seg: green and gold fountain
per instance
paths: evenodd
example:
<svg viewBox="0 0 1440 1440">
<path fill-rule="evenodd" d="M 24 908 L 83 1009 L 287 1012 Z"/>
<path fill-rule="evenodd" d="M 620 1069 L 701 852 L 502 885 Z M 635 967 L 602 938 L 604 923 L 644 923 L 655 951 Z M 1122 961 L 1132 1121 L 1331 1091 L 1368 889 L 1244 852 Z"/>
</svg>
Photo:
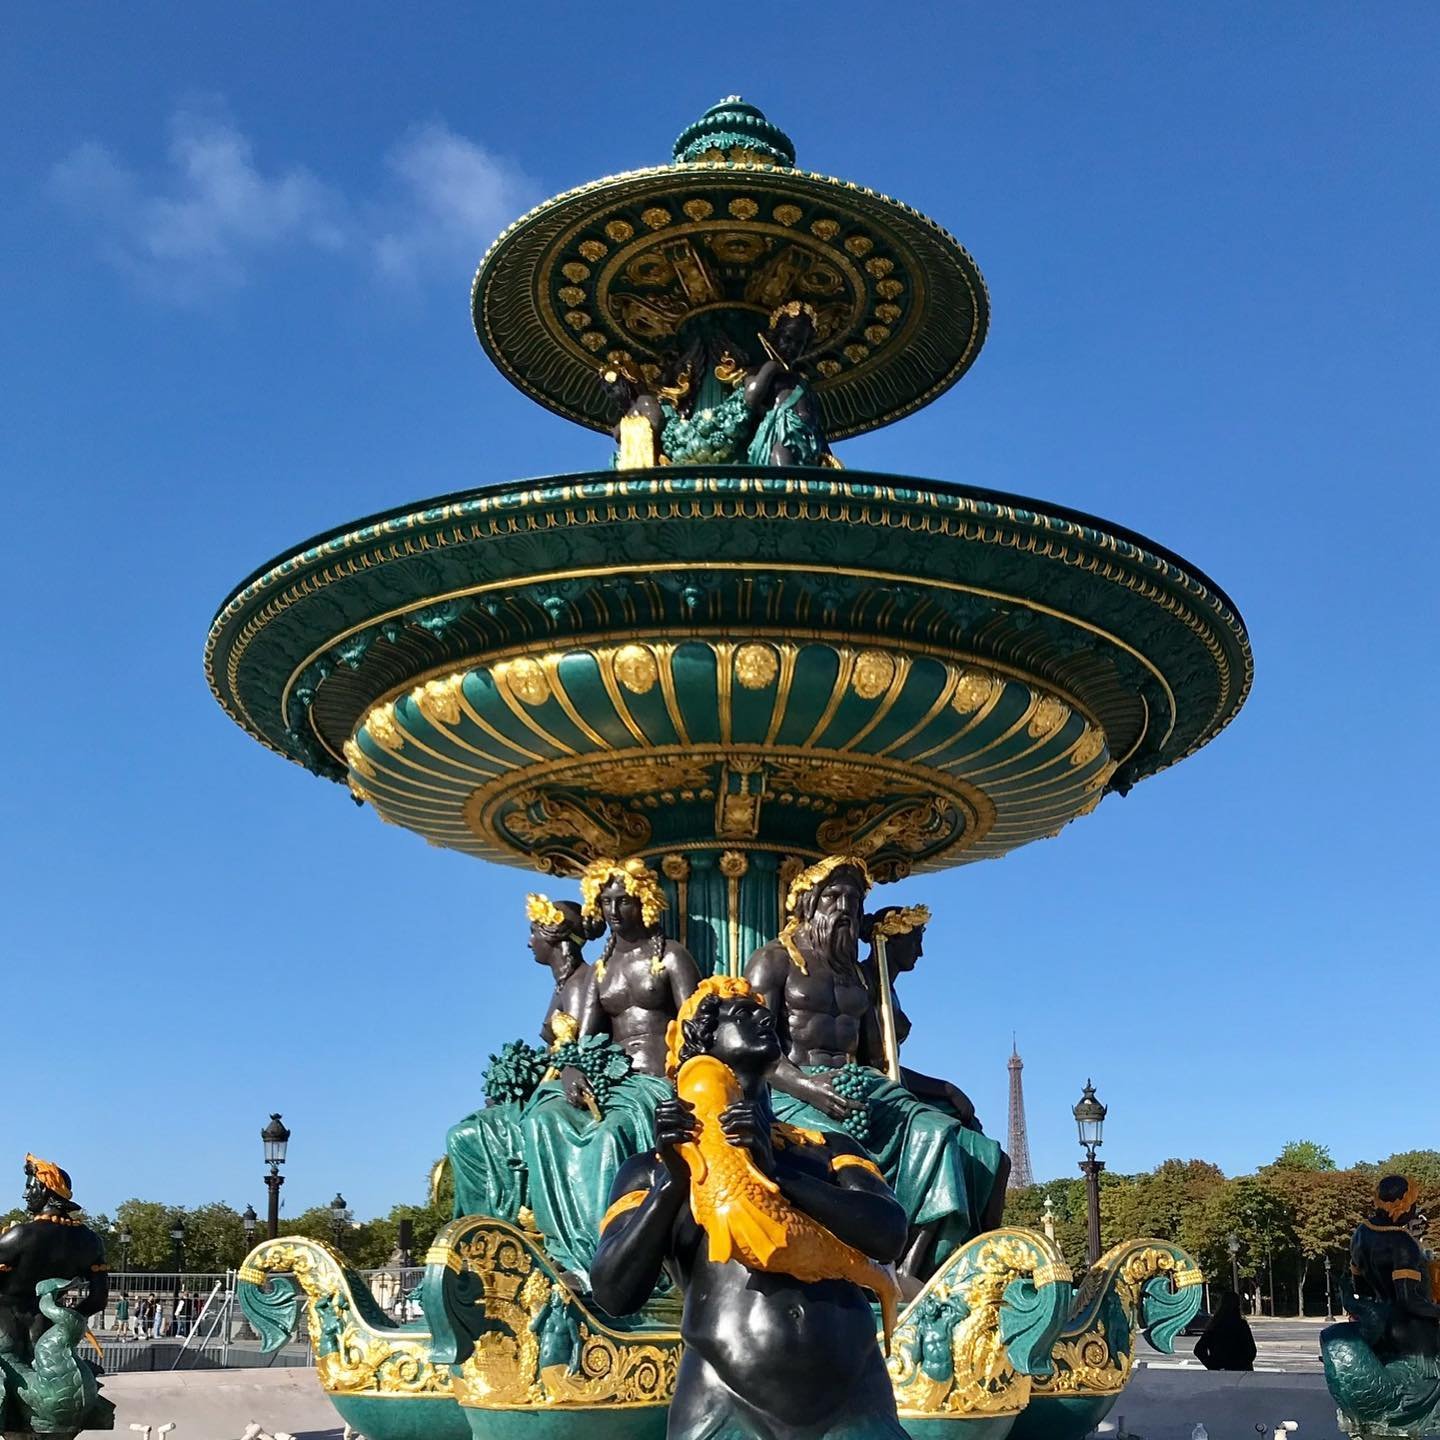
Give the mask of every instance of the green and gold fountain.
<svg viewBox="0 0 1440 1440">
<path fill-rule="evenodd" d="M 939 226 L 888 195 L 797 168 L 791 140 L 752 106 L 730 98 L 680 134 L 672 163 L 605 178 L 550 199 L 502 233 L 479 266 L 471 303 L 479 341 L 506 378 L 548 409 L 605 434 L 595 471 L 487 486 L 398 508 L 320 536 L 253 574 L 223 603 L 207 639 L 206 672 L 219 704 L 252 736 L 435 845 L 561 878 L 604 858 L 644 861 L 665 888 L 665 932 L 692 954 L 701 974 L 741 974 L 747 956 L 781 932 L 790 882 L 829 855 L 856 857 L 878 883 L 995 857 L 1044 838 L 1208 743 L 1240 710 L 1252 679 L 1244 624 L 1223 592 L 1197 570 L 1142 537 L 1076 512 L 966 485 L 843 469 L 830 445 L 897 420 L 938 398 L 975 363 L 988 330 L 988 295 L 975 261 Z M 524 1219 L 467 1214 L 443 1231 L 427 1261 L 424 1329 L 396 1327 L 334 1251 L 306 1239 L 262 1244 L 241 1272 L 246 1310 L 276 1344 L 306 1311 L 323 1383 L 347 1421 L 370 1437 L 660 1436 L 681 1350 L 673 1296 L 622 1322 L 602 1314 Z M 888 1360 L 903 1423 L 913 1437 L 1079 1436 L 1107 1411 L 1128 1377 L 1136 1332 L 1166 1347 L 1200 1301 L 1196 1267 L 1168 1242 L 1131 1241 L 1075 1281 L 1044 1235 L 1004 1228 L 977 1236 L 943 1262 L 902 1312 Z M 546 1364 L 555 1335 L 574 1339 L 574 1365 Z"/>
</svg>

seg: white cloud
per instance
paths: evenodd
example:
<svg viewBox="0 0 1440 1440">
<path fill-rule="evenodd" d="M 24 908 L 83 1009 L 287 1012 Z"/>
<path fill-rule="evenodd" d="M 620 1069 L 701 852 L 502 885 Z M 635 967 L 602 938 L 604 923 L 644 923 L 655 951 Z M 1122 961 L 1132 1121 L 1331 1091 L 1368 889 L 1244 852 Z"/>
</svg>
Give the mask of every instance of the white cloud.
<svg viewBox="0 0 1440 1440">
<path fill-rule="evenodd" d="M 97 227 L 102 256 L 151 294 L 186 303 L 247 282 L 262 259 L 289 251 L 350 252 L 389 279 L 413 283 L 432 270 L 454 279 L 457 265 L 463 274 L 503 225 L 531 204 L 529 182 L 501 159 L 437 121 L 411 131 L 385 157 L 386 180 L 380 197 L 351 199 L 301 166 L 266 171 L 248 138 L 230 120 L 185 108 L 172 117 L 164 169 L 142 175 L 101 144 L 81 144 L 51 170 L 50 189 L 57 198 Z"/>
<path fill-rule="evenodd" d="M 52 170 L 51 189 L 62 201 L 99 224 L 103 256 L 148 289 L 172 299 L 192 300 L 212 289 L 244 282 L 256 257 L 289 245 L 337 251 L 349 242 L 346 208 L 341 197 L 301 167 L 267 176 L 258 166 L 249 140 L 227 120 L 183 109 L 171 120 L 166 175 L 155 181 L 137 174 L 102 145 L 82 144 Z"/>
<path fill-rule="evenodd" d="M 383 274 L 413 281 L 422 269 L 461 264 L 472 268 L 483 250 L 505 225 L 533 204 L 533 186 L 524 176 L 484 148 L 437 122 L 413 129 L 387 156 L 387 166 L 399 188 L 398 221 L 381 227 L 373 242 L 374 255 Z"/>
</svg>

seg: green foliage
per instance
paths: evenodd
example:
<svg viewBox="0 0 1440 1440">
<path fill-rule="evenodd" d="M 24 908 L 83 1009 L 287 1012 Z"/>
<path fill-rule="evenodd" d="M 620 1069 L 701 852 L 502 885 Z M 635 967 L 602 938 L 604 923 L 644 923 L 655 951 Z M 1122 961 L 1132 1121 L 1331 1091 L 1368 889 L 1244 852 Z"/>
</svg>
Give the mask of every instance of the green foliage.
<svg viewBox="0 0 1440 1440">
<path fill-rule="evenodd" d="M 550 1062 L 546 1053 L 521 1040 L 514 1040 L 503 1045 L 500 1053 L 489 1055 L 489 1064 L 482 1077 L 482 1084 L 488 1103 L 495 1104 L 518 1102 L 527 1098 L 539 1083 Z"/>
<path fill-rule="evenodd" d="M 1338 1169 L 1328 1147 L 1312 1140 L 1293 1140 L 1286 1143 L 1270 1168 L 1287 1171 L 1318 1172 L 1332 1172 Z"/>
</svg>

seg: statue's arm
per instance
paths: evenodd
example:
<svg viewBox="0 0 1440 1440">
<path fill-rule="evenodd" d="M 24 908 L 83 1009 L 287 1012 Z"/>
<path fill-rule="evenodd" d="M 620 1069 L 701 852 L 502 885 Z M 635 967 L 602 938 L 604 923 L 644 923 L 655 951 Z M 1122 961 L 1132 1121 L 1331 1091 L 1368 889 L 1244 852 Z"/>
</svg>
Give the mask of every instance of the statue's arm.
<svg viewBox="0 0 1440 1440">
<path fill-rule="evenodd" d="M 788 1012 L 785 1005 L 785 994 L 790 964 L 788 957 L 777 946 L 766 946 L 754 952 L 747 963 L 744 977 L 762 999 L 773 1016 L 783 1055 L 770 1072 L 768 1078 L 772 1086 L 787 1094 L 813 1104 L 815 1084 L 788 1057 L 790 1041 Z"/>
<path fill-rule="evenodd" d="M 979 1130 L 980 1125 L 975 1113 L 973 1103 L 965 1092 L 950 1082 L 901 1066 L 901 1083 L 905 1089 L 920 1099 L 952 1108 L 967 1127 Z"/>
<path fill-rule="evenodd" d="M 1414 1318 L 1436 1321 L 1440 1319 L 1440 1305 L 1430 1300 L 1426 1262 L 1418 1244 L 1411 1243 L 1396 1256 L 1391 1275 L 1398 1307 Z"/>
<path fill-rule="evenodd" d="M 745 385 L 745 399 L 747 407 L 753 414 L 764 410 L 770 404 L 773 391 L 780 376 L 786 373 L 786 366 L 773 359 L 764 362 Z"/>
<path fill-rule="evenodd" d="M 612 1186 L 607 1221 L 602 1222 L 600 1242 L 590 1269 L 591 1289 L 596 1302 L 612 1315 L 627 1315 L 640 1309 L 653 1291 L 670 1251 L 674 1228 L 688 1189 L 653 1153 L 630 1158 L 621 1167 Z"/>
<path fill-rule="evenodd" d="M 666 950 L 666 968 L 670 981 L 673 1001 L 676 1012 L 698 987 L 701 982 L 698 967 L 688 949 L 677 942 L 670 941 Z"/>
<path fill-rule="evenodd" d="M 577 1008 L 578 1034 L 582 1036 L 609 1032 L 609 1019 L 600 1004 L 598 980 L 593 967 L 587 966 L 587 972 L 579 995 Z"/>
<path fill-rule="evenodd" d="M 883 1264 L 897 1260 L 904 1250 L 908 1225 L 906 1213 L 868 1155 L 843 1137 L 829 1136 L 830 1173 L 826 1177 L 786 1171 L 780 1179 L 781 1190 L 795 1206 L 807 1213 L 842 1241 Z"/>
</svg>

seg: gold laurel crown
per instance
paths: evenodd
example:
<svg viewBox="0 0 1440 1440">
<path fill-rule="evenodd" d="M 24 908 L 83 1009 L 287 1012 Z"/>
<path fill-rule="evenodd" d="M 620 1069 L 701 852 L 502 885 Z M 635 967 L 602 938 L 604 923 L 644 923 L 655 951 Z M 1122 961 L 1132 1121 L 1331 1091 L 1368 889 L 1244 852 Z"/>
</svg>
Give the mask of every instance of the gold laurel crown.
<svg viewBox="0 0 1440 1440">
<path fill-rule="evenodd" d="M 923 904 L 915 906 L 898 908 L 882 916 L 874 922 L 871 933 L 875 938 L 887 938 L 908 934 L 928 924 L 932 917 L 929 908 Z"/>
<path fill-rule="evenodd" d="M 811 304 L 797 299 L 793 299 L 775 308 L 769 318 L 769 327 L 773 328 L 781 317 L 790 316 L 794 317 L 803 314 L 807 315 L 814 327 L 818 329 L 819 324 L 817 312 Z"/>
<path fill-rule="evenodd" d="M 823 882 L 836 870 L 842 868 L 852 868 L 860 872 L 867 893 L 873 883 L 867 863 L 862 857 L 853 854 L 828 856 L 799 873 L 792 881 L 787 891 L 785 906 L 787 915 L 793 913 L 800 897 Z"/>
<path fill-rule="evenodd" d="M 599 894 L 612 879 L 619 879 L 627 893 L 640 901 L 643 923 L 648 927 L 654 927 L 667 907 L 667 901 L 657 875 L 638 856 L 624 860 L 605 858 L 597 859 L 586 866 L 580 878 L 583 914 L 592 917 L 600 915 Z"/>
<path fill-rule="evenodd" d="M 564 911 L 544 894 L 531 893 L 526 896 L 526 916 L 534 924 L 546 929 L 557 929 L 568 924 Z"/>
</svg>

